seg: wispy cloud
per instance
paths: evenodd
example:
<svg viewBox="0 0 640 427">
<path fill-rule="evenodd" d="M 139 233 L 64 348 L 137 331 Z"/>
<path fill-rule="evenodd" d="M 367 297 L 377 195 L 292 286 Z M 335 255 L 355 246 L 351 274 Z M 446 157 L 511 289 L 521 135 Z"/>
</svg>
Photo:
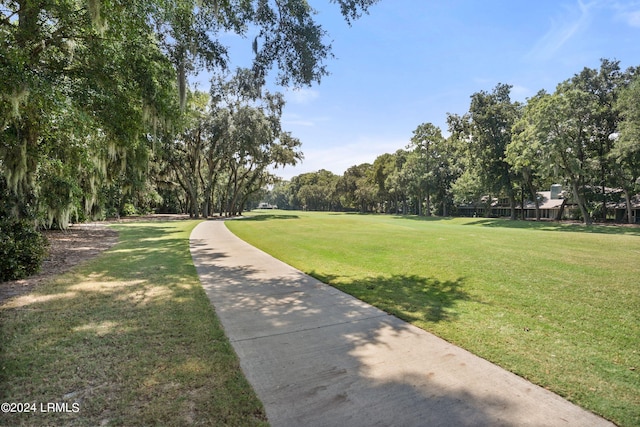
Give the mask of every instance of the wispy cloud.
<svg viewBox="0 0 640 427">
<path fill-rule="evenodd" d="M 286 99 L 292 103 L 297 104 L 309 104 L 320 96 L 320 94 L 317 90 L 306 88 L 295 88 L 293 89 L 287 89 L 285 93 Z"/>
<path fill-rule="evenodd" d="M 326 116 L 305 116 L 295 113 L 284 113 L 281 121 L 285 128 L 297 126 L 306 127 L 315 127 L 319 123 L 330 121 L 330 118 Z"/>
<path fill-rule="evenodd" d="M 515 84 L 513 84 L 513 86 L 511 90 L 511 99 L 519 101 L 523 101 L 528 97 L 532 96 L 534 94 L 531 90 L 530 88 L 521 85 Z"/>
<path fill-rule="evenodd" d="M 631 26 L 640 28 L 640 9 L 639 11 L 627 12 L 624 16 L 626 22 Z"/>
<path fill-rule="evenodd" d="M 527 56 L 532 59 L 539 60 L 547 60 L 552 59 L 561 48 L 577 35 L 584 31 L 589 26 L 592 16 L 592 11 L 598 4 L 597 0 L 586 4 L 582 0 L 578 0 L 574 5 L 564 7 L 564 11 L 556 17 L 552 19 L 550 28 L 537 42 Z"/>
<path fill-rule="evenodd" d="M 314 127 L 316 124 L 315 122 L 311 120 L 293 119 L 283 119 L 282 122 L 285 127 L 294 126 L 310 127 Z"/>
<path fill-rule="evenodd" d="M 636 1 L 631 2 L 614 2 L 612 5 L 616 12 L 616 16 L 617 20 L 621 21 L 631 27 L 640 28 L 640 2 Z"/>
</svg>

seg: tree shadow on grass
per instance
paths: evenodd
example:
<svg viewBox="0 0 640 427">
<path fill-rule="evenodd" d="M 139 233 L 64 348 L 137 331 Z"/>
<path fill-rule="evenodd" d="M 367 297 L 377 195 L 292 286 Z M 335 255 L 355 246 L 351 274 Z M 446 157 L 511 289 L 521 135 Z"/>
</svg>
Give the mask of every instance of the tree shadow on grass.
<svg viewBox="0 0 640 427">
<path fill-rule="evenodd" d="M 297 219 L 301 218 L 297 215 L 289 214 L 256 214 L 258 215 L 243 218 L 244 221 L 258 221 L 279 220 L 284 220 Z"/>
<path fill-rule="evenodd" d="M 512 220 L 493 218 L 485 218 L 463 224 L 467 226 L 479 226 L 493 228 L 501 228 L 524 229 L 546 231 L 575 232 L 599 234 L 622 235 L 627 235 L 640 236 L 640 227 L 633 225 L 611 224 L 604 225 L 598 224 L 587 226 L 581 223 L 574 223 L 551 221 L 532 221 Z"/>
<path fill-rule="evenodd" d="M 430 216 L 408 215 L 403 215 L 400 214 L 391 216 L 395 219 L 402 219 L 418 221 L 427 222 L 436 222 L 451 221 L 457 217 L 452 217 L 448 216 L 444 217 L 440 216 Z"/>
<path fill-rule="evenodd" d="M 402 319 L 408 321 L 418 321 L 438 322 L 455 320 L 458 316 L 455 308 L 459 301 L 470 300 L 470 296 L 464 289 L 464 278 L 442 281 L 435 278 L 415 275 L 385 275 L 347 280 L 338 276 L 333 276 L 311 272 L 310 274 L 316 278 Z"/>
</svg>

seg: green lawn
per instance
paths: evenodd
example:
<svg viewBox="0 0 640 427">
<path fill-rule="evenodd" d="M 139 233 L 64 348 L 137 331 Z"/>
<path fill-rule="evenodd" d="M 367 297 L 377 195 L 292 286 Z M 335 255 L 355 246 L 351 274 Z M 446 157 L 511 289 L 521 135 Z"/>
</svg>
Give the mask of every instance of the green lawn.
<svg viewBox="0 0 640 427">
<path fill-rule="evenodd" d="M 240 370 L 238 360 L 199 281 L 190 256 L 188 238 L 197 221 L 134 223 L 118 226 L 121 242 L 101 256 L 50 283 L 41 285 L 31 294 L 15 298 L 0 306 L 0 402 L 35 403 L 36 414 L 0 414 L 0 426 L 85 425 L 167 426 L 186 425 L 267 425 L 263 407 Z M 42 413 L 40 404 L 66 403 L 70 413 Z"/>
<path fill-rule="evenodd" d="M 361 299 L 379 307 L 559 394 L 578 404 L 623 426 L 640 426 L 640 232 L 639 228 L 568 225 L 487 219 L 427 219 L 412 217 L 274 211 L 253 213 L 247 220 L 227 222 L 230 229 L 243 239 L 294 266 Z"/>
</svg>

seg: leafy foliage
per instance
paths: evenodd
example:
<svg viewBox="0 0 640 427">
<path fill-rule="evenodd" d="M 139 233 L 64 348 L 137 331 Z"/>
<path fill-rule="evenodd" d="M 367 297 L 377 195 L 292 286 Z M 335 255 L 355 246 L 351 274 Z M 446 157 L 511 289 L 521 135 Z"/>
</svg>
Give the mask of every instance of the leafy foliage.
<svg viewBox="0 0 640 427">
<path fill-rule="evenodd" d="M 227 186 L 220 191 L 228 212 L 240 213 L 247 201 L 271 179 L 265 171 L 268 165 L 282 166 L 297 161 L 299 141 L 279 128 L 282 100 L 277 95 L 253 96 L 266 102 L 264 109 L 247 104 L 245 110 L 223 111 L 229 106 L 217 108 L 214 115 L 203 120 L 187 109 L 187 76 L 201 70 L 218 71 L 226 67 L 227 49 L 218 39 L 226 31 L 245 36 L 250 30 L 259 32 L 254 41 L 255 62 L 244 81 L 252 78 L 260 89 L 270 68 L 276 66 L 281 84 L 308 85 L 327 74 L 325 60 L 332 55 L 326 32 L 315 20 L 315 11 L 303 0 L 282 1 L 268 0 L 143 0 L 134 2 L 1 0 L 0 6 L 0 175 L 13 194 L 8 215 L 17 220 L 28 219 L 38 227 L 66 228 L 71 221 L 128 213 L 132 204 L 137 212 L 159 205 L 177 207 L 198 216 L 202 203 L 205 216 L 213 212 L 214 183 L 226 178 Z M 348 23 L 365 11 L 378 0 L 337 1 Z M 206 145 L 198 130 L 206 126 L 210 135 L 223 135 L 226 114 L 236 123 L 234 136 Z M 163 164 L 173 153 L 182 163 Z M 153 177 L 158 190 L 149 187 L 148 177 Z M 180 185 L 188 195 L 175 196 Z M 158 200 L 161 194 L 168 196 L 166 203 Z M 201 178 L 203 164 L 209 169 Z M 185 146 L 196 151 L 184 152 Z"/>
<path fill-rule="evenodd" d="M 0 58 L 0 172 L 19 199 L 33 198 L 43 214 L 35 219 L 47 226 L 66 227 L 71 216 L 86 217 L 103 213 L 106 207 L 100 197 L 102 187 L 123 179 L 122 194 L 132 198 L 145 188 L 144 184 L 159 132 L 170 140 L 184 130 L 188 75 L 201 70 L 218 71 L 226 66 L 227 48 L 220 43 L 218 35 L 230 31 L 245 36 L 250 29 L 259 33 L 254 40 L 255 62 L 248 74 L 261 86 L 269 68 L 276 65 L 279 82 L 296 86 L 311 84 L 327 74 L 325 60 L 332 55 L 326 32 L 315 20 L 315 12 L 306 1 L 236 0 L 222 2 L 215 0 L 193 0 L 121 2 L 79 1 L 73 0 L 41 1 L 14 0 L 2 2 L 0 8 Z M 368 10 L 377 0 L 338 1 L 345 19 L 349 22 Z M 296 145 L 294 137 L 274 131 L 282 146 Z M 48 197 L 47 178 L 61 184 L 54 197 Z M 272 154 L 289 157 L 273 161 L 293 162 L 289 149 L 276 150 Z"/>
<path fill-rule="evenodd" d="M 48 243 L 46 238 L 41 232 L 37 231 L 33 223 L 26 220 L 19 220 L 11 218 L 2 217 L 0 220 L 0 281 L 21 279 L 39 271 L 41 263 L 47 254 Z"/>
</svg>

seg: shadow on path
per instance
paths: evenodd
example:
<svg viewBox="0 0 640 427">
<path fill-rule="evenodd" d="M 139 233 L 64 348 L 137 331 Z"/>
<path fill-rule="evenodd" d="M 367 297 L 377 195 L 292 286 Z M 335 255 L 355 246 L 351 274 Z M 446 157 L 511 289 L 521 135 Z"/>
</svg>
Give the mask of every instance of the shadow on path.
<svg viewBox="0 0 640 427">
<path fill-rule="evenodd" d="M 243 371 L 263 402 L 272 426 L 389 426 L 443 426 L 610 425 L 605 421 L 538 387 L 428 333 L 296 270 L 245 243 L 231 234 L 221 222 L 213 225 L 199 225 L 191 236 L 192 255 L 203 285 L 240 359 Z M 461 289 L 461 280 L 450 283 L 439 283 L 429 278 L 391 277 L 396 281 L 420 281 L 431 299 L 442 301 L 428 312 L 433 319 L 447 320 L 446 308 L 467 295 Z M 385 281 L 374 278 L 360 286 L 386 286 Z"/>
</svg>

